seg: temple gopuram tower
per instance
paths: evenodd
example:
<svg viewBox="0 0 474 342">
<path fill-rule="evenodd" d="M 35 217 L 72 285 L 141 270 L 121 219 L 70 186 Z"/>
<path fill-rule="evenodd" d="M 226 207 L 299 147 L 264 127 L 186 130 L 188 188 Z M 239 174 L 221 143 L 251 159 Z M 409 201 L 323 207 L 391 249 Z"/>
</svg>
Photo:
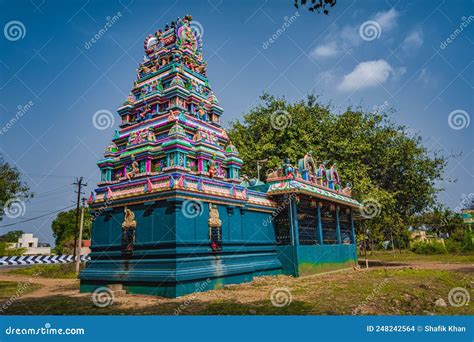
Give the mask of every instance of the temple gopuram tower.
<svg viewBox="0 0 474 342">
<path fill-rule="evenodd" d="M 92 232 L 91 260 L 81 275 L 81 291 L 93 291 L 96 287 L 118 283 L 123 285 L 129 293 L 144 293 L 173 297 L 195 291 L 195 283 L 201 281 L 210 289 L 223 284 L 250 281 L 253 276 L 280 273 L 281 265 L 277 258 L 274 232 L 271 225 L 261 226 L 276 204 L 263 193 L 240 186 L 242 161 L 220 123 L 223 110 L 210 86 L 202 53 L 202 42 L 198 32 L 191 29 L 191 16 L 177 19 L 165 28 L 146 38 L 144 44 L 145 56 L 137 71 L 137 77 L 130 94 L 118 111 L 122 123 L 98 164 L 101 171 L 101 182 L 88 200 L 94 217 Z"/>
</svg>

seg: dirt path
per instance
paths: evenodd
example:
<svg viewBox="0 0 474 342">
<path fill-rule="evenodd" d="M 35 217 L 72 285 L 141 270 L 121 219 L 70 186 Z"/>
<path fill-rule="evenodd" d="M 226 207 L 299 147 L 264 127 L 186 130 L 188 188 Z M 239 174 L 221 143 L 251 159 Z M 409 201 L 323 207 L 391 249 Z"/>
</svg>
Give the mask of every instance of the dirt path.
<svg viewBox="0 0 474 342">
<path fill-rule="evenodd" d="M 77 286 L 79 283 L 79 281 L 75 279 L 53 279 L 47 278 L 33 277 L 22 275 L 8 274 L 1 272 L 0 275 L 0 281 L 6 281 L 26 283 L 37 284 L 42 285 L 41 288 L 30 293 L 26 293 L 21 297 L 26 298 L 40 298 L 53 295 L 61 294 L 67 296 L 77 297 L 86 296 L 86 294 L 82 294 L 78 292 Z"/>
<path fill-rule="evenodd" d="M 369 259 L 369 268 L 380 267 L 399 267 L 406 266 L 415 268 L 420 269 L 445 270 L 450 271 L 465 272 L 467 273 L 474 272 L 474 264 L 462 263 L 442 263 L 438 262 L 416 261 L 390 262 L 379 260 L 373 259 Z M 359 265 L 364 268 L 365 266 L 365 259 L 360 258 L 359 261 Z"/>
<path fill-rule="evenodd" d="M 24 294 L 23 298 L 41 298 L 59 295 L 68 297 L 81 298 L 90 300 L 91 293 L 79 293 L 78 289 L 79 280 L 73 279 L 54 279 L 12 274 L 0 271 L 0 281 L 6 281 L 38 284 L 43 286 L 40 289 Z M 197 301 L 207 301 L 229 299 L 234 299 L 235 291 L 207 291 L 200 293 L 192 294 L 176 299 L 165 298 L 153 296 L 139 295 L 125 295 L 114 299 L 117 306 L 133 308 L 142 307 L 165 303 L 170 304 L 184 300 Z M 388 267 L 393 268 L 406 268 L 442 270 L 453 271 L 467 273 L 474 273 L 474 265 L 470 264 L 454 263 L 418 262 L 389 262 L 377 260 L 369 260 L 369 269 L 380 269 Z M 241 289 L 249 295 L 238 299 L 241 302 L 252 301 L 262 296 L 262 288 L 255 289 L 252 283 L 232 285 L 230 288 Z M 301 281 L 305 281 L 302 277 L 296 280 L 290 277 L 281 276 L 279 277 L 272 277 L 268 285 L 268 291 L 271 291 L 271 284 L 290 283 L 296 286 Z M 329 273 L 316 275 L 311 277 L 326 277 L 330 282 L 333 277 L 338 277 L 339 272 L 333 273 Z M 361 271 L 365 270 L 365 259 L 360 259 Z M 260 279 L 255 279 L 254 282 L 268 282 L 267 276 Z M 264 297 L 268 295 L 265 290 Z"/>
</svg>

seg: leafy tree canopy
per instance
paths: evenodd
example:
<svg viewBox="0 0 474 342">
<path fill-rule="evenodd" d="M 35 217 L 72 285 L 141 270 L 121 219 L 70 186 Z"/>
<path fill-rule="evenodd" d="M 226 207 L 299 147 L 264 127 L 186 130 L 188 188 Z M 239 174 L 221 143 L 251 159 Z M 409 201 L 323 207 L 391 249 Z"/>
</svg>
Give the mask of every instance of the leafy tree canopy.
<svg viewBox="0 0 474 342">
<path fill-rule="evenodd" d="M 19 237 L 21 237 L 22 234 L 24 234 L 24 231 L 20 230 L 14 230 L 2 235 L 0 235 L 0 242 L 9 242 L 7 243 L 17 242 Z"/>
<path fill-rule="evenodd" d="M 0 154 L 0 222 L 7 211 L 14 204 L 15 200 L 26 200 L 32 196 L 27 185 L 22 182 L 20 172 L 14 167 L 4 161 L 2 156 Z"/>
<path fill-rule="evenodd" d="M 53 237 L 54 235 L 56 248 L 55 249 L 57 253 L 64 254 L 72 253 L 74 246 L 74 235 L 76 231 L 76 209 L 72 209 L 64 212 L 60 212 L 52 223 Z M 86 210 L 84 214 L 83 239 L 90 239 L 91 231 L 92 217 Z"/>
<path fill-rule="evenodd" d="M 267 170 L 277 168 L 285 157 L 289 157 L 294 165 L 308 151 L 313 151 L 313 157 L 318 164 L 324 161 L 329 165 L 336 162 L 342 181 L 353 183 L 353 197 L 364 203 L 374 203 L 381 214 L 376 216 L 369 224 L 375 231 L 383 233 L 388 226 L 393 232 L 406 226 L 408 218 L 417 213 L 421 213 L 435 207 L 438 189 L 434 182 L 442 179 L 447 160 L 445 156 L 427 152 L 419 136 L 410 134 L 405 126 L 394 124 L 389 118 L 390 113 L 366 112 L 362 110 L 349 108 L 341 114 L 335 114 L 329 105 L 321 105 L 315 96 L 308 96 L 307 100 L 289 104 L 285 99 L 265 94 L 261 98 L 262 102 L 244 115 L 243 121 L 232 121 L 229 133 L 232 142 L 238 149 L 245 163 L 242 173 L 255 177 L 256 164 L 257 160 L 269 159 L 262 169 L 264 175 Z"/>
</svg>

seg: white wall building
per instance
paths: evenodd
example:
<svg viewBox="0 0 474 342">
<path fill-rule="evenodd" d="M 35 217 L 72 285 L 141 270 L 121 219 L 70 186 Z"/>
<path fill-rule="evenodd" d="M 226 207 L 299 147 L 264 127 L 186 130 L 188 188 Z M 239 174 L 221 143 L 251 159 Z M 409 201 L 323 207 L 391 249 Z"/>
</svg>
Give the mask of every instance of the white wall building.
<svg viewBox="0 0 474 342">
<path fill-rule="evenodd" d="M 38 238 L 34 237 L 33 234 L 23 234 L 19 238 L 17 243 L 13 243 L 12 246 L 14 248 L 18 248 L 27 249 L 22 255 L 51 255 L 51 246 L 39 246 L 38 242 Z"/>
</svg>

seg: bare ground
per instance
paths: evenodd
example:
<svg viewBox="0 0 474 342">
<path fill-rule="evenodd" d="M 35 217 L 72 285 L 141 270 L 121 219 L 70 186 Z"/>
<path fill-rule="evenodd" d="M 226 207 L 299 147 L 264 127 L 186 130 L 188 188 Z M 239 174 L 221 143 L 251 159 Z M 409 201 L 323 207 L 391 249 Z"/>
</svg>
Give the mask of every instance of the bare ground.
<svg viewBox="0 0 474 342">
<path fill-rule="evenodd" d="M 450 288 L 457 286 L 473 288 L 474 265 L 468 264 L 422 262 L 396 263 L 370 260 L 372 265 L 369 270 L 361 269 L 325 273 L 296 279 L 289 276 L 259 277 L 250 283 L 226 286 L 220 289 L 196 293 L 174 299 L 142 295 L 126 295 L 115 298 L 113 307 L 99 309 L 91 305 L 91 293 L 78 293 L 79 281 L 75 279 L 51 279 L 0 272 L 0 281 L 39 284 L 42 288 L 23 294 L 18 304 L 29 307 L 31 313 L 32 308 L 46 308 L 40 314 L 187 314 L 351 314 L 355 311 L 360 314 L 465 314 L 472 311 L 472 303 L 461 311 L 454 311 L 449 307 L 438 308 L 432 303 L 437 299 L 446 297 Z M 274 288 L 285 288 L 290 290 L 293 302 L 290 306 L 281 308 L 272 306 L 269 299 Z M 10 314 L 23 314 L 13 305 L 10 310 Z M 72 304 L 68 311 L 63 311 L 64 303 Z M 364 265 L 366 260 L 361 260 Z"/>
</svg>

